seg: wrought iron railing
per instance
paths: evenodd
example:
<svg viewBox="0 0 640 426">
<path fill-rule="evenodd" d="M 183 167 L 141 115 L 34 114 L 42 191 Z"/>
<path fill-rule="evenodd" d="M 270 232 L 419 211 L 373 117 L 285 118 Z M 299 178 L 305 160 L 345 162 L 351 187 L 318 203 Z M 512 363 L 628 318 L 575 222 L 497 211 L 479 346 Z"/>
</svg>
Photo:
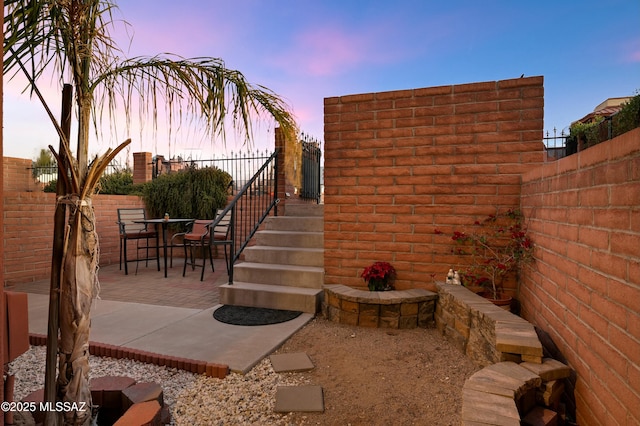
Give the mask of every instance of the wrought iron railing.
<svg viewBox="0 0 640 426">
<path fill-rule="evenodd" d="M 47 185 L 54 181 L 57 181 L 58 177 L 58 169 L 57 164 L 53 164 L 48 166 L 36 166 L 28 167 L 27 170 L 31 170 L 31 174 L 36 181 L 41 183 Z M 109 175 L 128 170 L 128 168 L 116 162 L 108 165 L 104 172 L 104 175 Z"/>
<path fill-rule="evenodd" d="M 234 187 L 234 192 L 240 190 L 243 186 L 261 167 L 272 155 L 272 151 L 256 152 L 252 153 L 246 152 L 231 153 L 223 158 L 217 158 L 204 160 L 178 159 L 165 160 L 159 156 L 155 157 L 152 163 L 152 178 L 155 178 L 162 174 L 171 173 L 179 171 L 186 168 L 198 168 L 215 167 L 228 173 L 233 177 Z"/>
<path fill-rule="evenodd" d="M 213 230 L 222 218 L 230 211 L 232 211 L 232 220 L 230 225 L 231 253 L 229 260 L 229 284 L 233 284 L 233 266 L 249 243 L 251 239 L 267 216 L 273 211 L 277 217 L 278 192 L 277 179 L 277 160 L 278 150 L 272 154 L 249 180 L 239 189 L 230 203 L 218 214 L 216 219 L 211 226 Z"/>
<path fill-rule="evenodd" d="M 300 196 L 305 199 L 315 199 L 319 204 L 321 197 L 321 150 L 318 142 L 314 142 L 302 141 L 302 183 Z"/>
</svg>

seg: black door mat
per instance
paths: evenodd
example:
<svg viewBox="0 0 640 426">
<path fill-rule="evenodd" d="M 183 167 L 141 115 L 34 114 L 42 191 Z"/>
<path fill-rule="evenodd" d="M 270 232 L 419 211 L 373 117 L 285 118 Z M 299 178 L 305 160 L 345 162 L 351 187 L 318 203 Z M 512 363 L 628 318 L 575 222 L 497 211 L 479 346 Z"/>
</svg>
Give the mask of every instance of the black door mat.
<svg viewBox="0 0 640 426">
<path fill-rule="evenodd" d="M 275 324 L 289 321 L 296 318 L 303 313 L 299 311 L 282 310 L 263 308 L 238 306 L 224 305 L 213 312 L 213 317 L 217 320 L 226 324 L 246 326 L 254 326 Z"/>
</svg>

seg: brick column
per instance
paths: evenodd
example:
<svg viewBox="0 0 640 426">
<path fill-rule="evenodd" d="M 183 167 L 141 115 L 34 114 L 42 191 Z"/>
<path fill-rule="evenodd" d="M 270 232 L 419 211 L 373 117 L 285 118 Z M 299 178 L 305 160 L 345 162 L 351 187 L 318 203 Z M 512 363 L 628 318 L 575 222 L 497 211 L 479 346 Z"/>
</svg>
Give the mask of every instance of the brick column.
<svg viewBox="0 0 640 426">
<path fill-rule="evenodd" d="M 144 183 L 148 182 L 152 180 L 152 154 L 148 152 L 139 152 L 137 153 L 133 153 L 134 166 L 133 175 L 133 183 L 136 184 Z"/>
</svg>

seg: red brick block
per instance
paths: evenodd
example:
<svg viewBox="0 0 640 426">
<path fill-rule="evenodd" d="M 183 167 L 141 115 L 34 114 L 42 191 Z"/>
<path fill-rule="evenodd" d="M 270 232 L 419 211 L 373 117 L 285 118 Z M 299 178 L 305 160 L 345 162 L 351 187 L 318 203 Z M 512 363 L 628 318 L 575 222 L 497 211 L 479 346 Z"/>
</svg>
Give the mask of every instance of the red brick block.
<svg viewBox="0 0 640 426">
<path fill-rule="evenodd" d="M 45 413 L 39 410 L 39 404 L 44 401 L 44 388 L 40 389 L 32 392 L 22 399 L 22 402 L 36 403 L 38 409 L 31 412 L 32 415 L 36 424 L 39 424 L 44 422 Z"/>
<path fill-rule="evenodd" d="M 125 412 L 123 416 L 114 423 L 114 426 L 161 426 L 162 424 L 161 406 L 154 400 L 135 404 Z"/>
<path fill-rule="evenodd" d="M 95 404 L 110 409 L 121 409 L 122 405 L 122 399 L 121 395 L 122 391 L 136 384 L 135 380 L 129 377 L 119 376 L 104 376 L 102 377 L 92 379 L 90 383 L 92 399 Z"/>
<path fill-rule="evenodd" d="M 154 400 L 158 402 L 160 406 L 164 406 L 163 391 L 161 386 L 153 382 L 148 382 L 146 383 L 138 383 L 127 388 L 122 391 L 122 405 L 124 409 L 128 409 L 135 404 Z"/>
<path fill-rule="evenodd" d="M 558 417 L 557 413 L 548 409 L 541 407 L 536 407 L 527 414 L 522 420 L 522 426 L 556 426 L 558 423 Z"/>
</svg>

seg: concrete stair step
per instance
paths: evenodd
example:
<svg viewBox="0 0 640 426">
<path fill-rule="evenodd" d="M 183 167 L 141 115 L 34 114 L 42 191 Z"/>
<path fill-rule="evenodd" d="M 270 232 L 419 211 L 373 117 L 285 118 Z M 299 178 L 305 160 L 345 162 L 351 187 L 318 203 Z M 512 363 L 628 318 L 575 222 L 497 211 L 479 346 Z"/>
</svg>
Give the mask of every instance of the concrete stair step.
<svg viewBox="0 0 640 426">
<path fill-rule="evenodd" d="M 324 263 L 324 250 L 316 248 L 281 247 L 265 246 L 252 246 L 244 250 L 245 261 L 255 263 L 280 264 L 306 266 L 323 267 Z"/>
<path fill-rule="evenodd" d="M 316 289 L 252 283 L 237 281 L 235 279 L 233 285 L 225 284 L 219 287 L 220 291 L 220 300 L 222 304 L 240 306 L 245 306 L 298 311 L 315 314 L 319 312 L 320 308 L 323 291 L 320 287 Z"/>
<path fill-rule="evenodd" d="M 304 204 L 285 204 L 285 216 L 303 216 L 307 217 L 312 216 L 324 216 L 324 204 L 310 204 L 306 203 Z"/>
<path fill-rule="evenodd" d="M 285 216 L 272 216 L 265 219 L 264 225 L 264 229 L 271 230 L 296 231 L 311 232 L 323 232 L 324 228 L 324 222 L 323 217 L 315 216 L 310 216 L 306 217 L 300 216 L 291 216 L 287 215 Z"/>
<path fill-rule="evenodd" d="M 255 237 L 256 245 L 288 247 L 311 248 L 323 248 L 324 244 L 324 232 L 318 232 L 284 231 L 265 230 L 256 232 Z"/>
<path fill-rule="evenodd" d="M 323 285 L 324 277 L 324 269 L 320 267 L 294 265 L 268 264 L 248 262 L 245 262 L 234 265 L 234 281 L 248 282 L 262 284 L 270 284 L 274 285 L 321 289 Z"/>
</svg>

